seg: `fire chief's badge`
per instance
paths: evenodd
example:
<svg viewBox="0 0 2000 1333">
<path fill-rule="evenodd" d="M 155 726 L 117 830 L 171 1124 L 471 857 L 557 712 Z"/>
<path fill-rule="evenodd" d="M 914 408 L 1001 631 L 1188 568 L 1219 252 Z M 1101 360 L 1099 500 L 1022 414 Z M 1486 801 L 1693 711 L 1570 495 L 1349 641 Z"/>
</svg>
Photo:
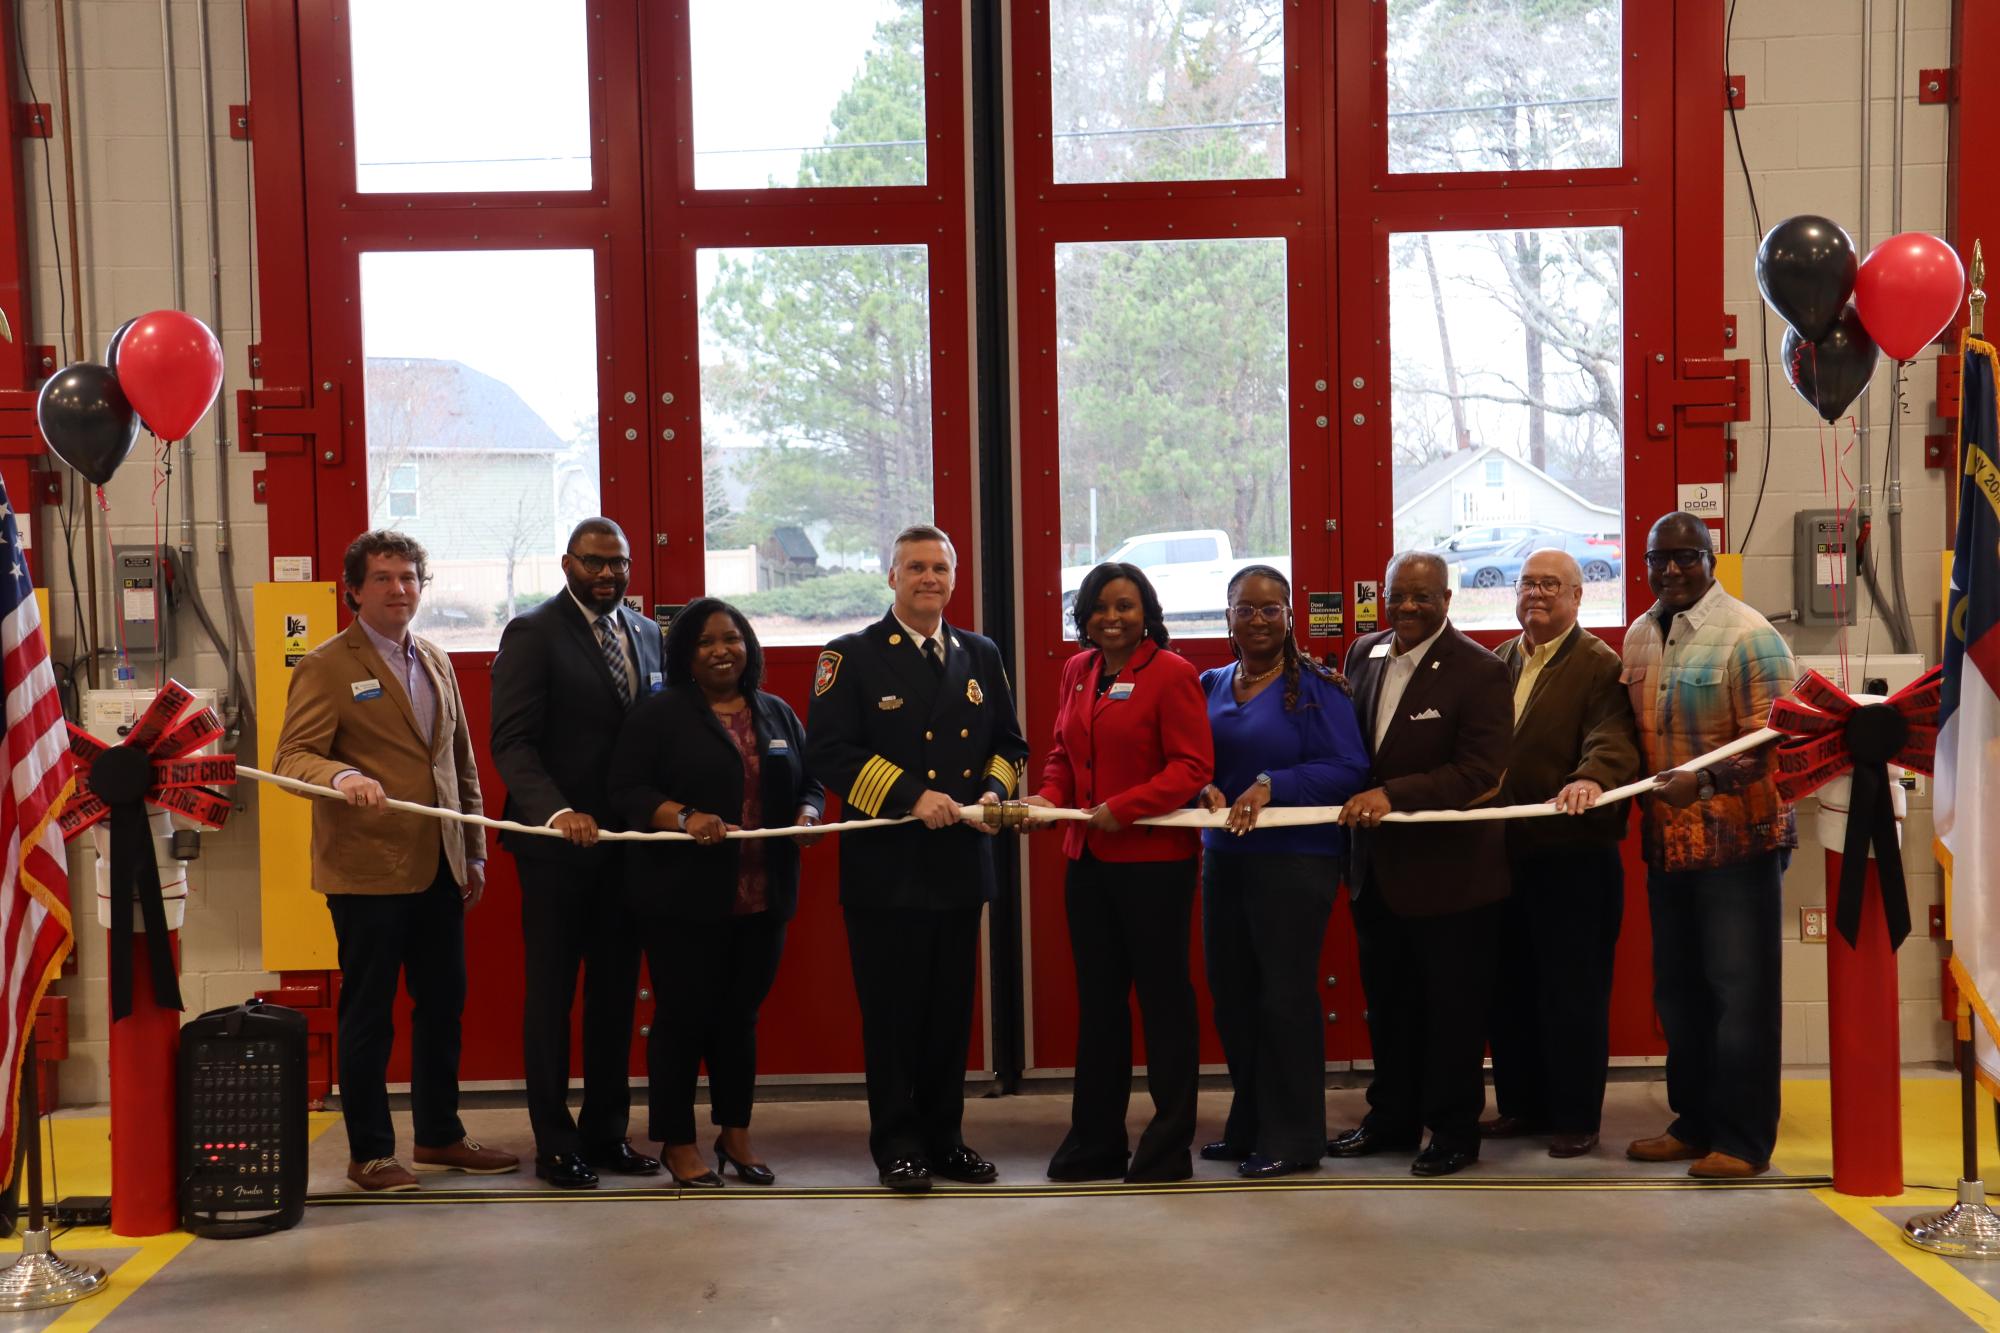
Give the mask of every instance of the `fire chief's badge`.
<svg viewBox="0 0 2000 1333">
<path fill-rule="evenodd" d="M 969 679 L 967 685 L 966 692 L 968 700 L 975 705 L 983 704 L 983 692 L 977 679 Z"/>
</svg>

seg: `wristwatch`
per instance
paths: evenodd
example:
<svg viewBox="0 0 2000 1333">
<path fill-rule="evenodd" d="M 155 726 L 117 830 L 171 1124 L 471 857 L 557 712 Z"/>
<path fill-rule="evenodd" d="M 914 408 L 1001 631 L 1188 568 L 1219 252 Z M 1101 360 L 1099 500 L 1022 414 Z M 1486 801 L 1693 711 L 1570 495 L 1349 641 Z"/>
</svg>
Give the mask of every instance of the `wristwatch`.
<svg viewBox="0 0 2000 1333">
<path fill-rule="evenodd" d="M 685 833 L 690 815 L 700 813 L 689 806 L 683 805 L 677 815 L 677 829 Z"/>
<path fill-rule="evenodd" d="M 1697 770 L 1697 790 L 1698 798 L 1702 800 L 1708 800 L 1716 794 L 1716 785 L 1712 775 L 1706 768 Z"/>
<path fill-rule="evenodd" d="M 1270 774 L 1267 772 L 1260 772 L 1253 780 L 1253 786 L 1257 785 L 1261 785 L 1269 789 L 1272 785 L 1272 779 Z"/>
</svg>

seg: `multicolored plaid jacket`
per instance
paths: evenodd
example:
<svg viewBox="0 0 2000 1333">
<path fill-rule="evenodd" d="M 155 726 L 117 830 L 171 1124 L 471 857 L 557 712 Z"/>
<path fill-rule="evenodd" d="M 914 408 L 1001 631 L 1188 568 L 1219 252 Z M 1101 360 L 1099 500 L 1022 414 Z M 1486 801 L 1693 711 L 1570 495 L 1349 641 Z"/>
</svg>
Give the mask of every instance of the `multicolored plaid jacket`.
<svg viewBox="0 0 2000 1333">
<path fill-rule="evenodd" d="M 1630 692 L 1645 761 L 1651 772 L 1666 771 L 1764 726 L 1773 701 L 1790 690 L 1797 670 L 1788 645 L 1757 611 L 1725 592 L 1718 582 L 1689 609 L 1674 616 L 1664 641 L 1658 603 L 1629 628 L 1624 643 L 1622 681 Z M 1644 856 L 1650 868 L 1670 872 L 1718 868 L 1797 842 L 1794 811 L 1777 796 L 1768 746 L 1710 767 L 1716 795 L 1677 811 L 1656 797 L 1641 798 Z"/>
</svg>

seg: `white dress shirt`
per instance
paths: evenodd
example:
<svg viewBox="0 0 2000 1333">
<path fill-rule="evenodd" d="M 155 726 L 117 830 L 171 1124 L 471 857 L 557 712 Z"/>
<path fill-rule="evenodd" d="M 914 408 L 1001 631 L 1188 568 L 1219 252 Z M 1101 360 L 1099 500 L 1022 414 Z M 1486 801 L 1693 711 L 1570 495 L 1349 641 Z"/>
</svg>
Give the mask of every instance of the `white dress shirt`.
<svg viewBox="0 0 2000 1333">
<path fill-rule="evenodd" d="M 1397 652 L 1393 633 L 1389 641 L 1391 647 L 1390 656 L 1385 664 L 1376 707 L 1374 731 L 1374 747 L 1379 750 L 1408 686 L 1429 650 L 1449 623 L 1448 619 L 1429 637 L 1406 652 Z"/>
</svg>

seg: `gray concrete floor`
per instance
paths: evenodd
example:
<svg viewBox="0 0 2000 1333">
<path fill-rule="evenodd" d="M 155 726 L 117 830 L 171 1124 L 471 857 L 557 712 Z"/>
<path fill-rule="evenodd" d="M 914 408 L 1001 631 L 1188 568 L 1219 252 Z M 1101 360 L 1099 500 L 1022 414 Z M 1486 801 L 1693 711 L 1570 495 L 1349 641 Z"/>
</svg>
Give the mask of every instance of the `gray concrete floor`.
<svg viewBox="0 0 2000 1333">
<path fill-rule="evenodd" d="M 756 1141 L 785 1186 L 816 1192 L 778 1195 L 744 1186 L 643 1199 L 545 1193 L 532 1176 L 426 1179 L 439 1186 L 535 1191 L 534 1201 L 317 1203 L 297 1230 L 247 1241 L 193 1243 L 103 1320 L 110 1330 L 531 1329 L 1122 1329 L 1226 1325 L 1259 1329 L 1939 1329 L 1966 1322 L 1957 1310 L 1803 1189 L 1679 1187 L 1680 1171 L 1625 1162 L 1622 1142 L 1664 1126 L 1664 1092 L 1657 1083 L 1619 1083 L 1607 1097 L 1606 1147 L 1593 1157 L 1556 1163 L 1533 1141 L 1491 1145 L 1484 1162 L 1444 1187 L 1411 1179 L 1403 1158 L 1329 1163 L 1306 1188 L 1236 1187 L 1222 1164 L 1198 1164 L 1198 1180 L 1223 1187 L 1164 1193 L 1058 1187 L 1029 1196 L 963 1187 L 913 1200 L 877 1192 L 864 1144 L 865 1107 L 856 1102 L 774 1102 L 758 1107 Z M 1004 1186 L 1042 1186 L 1045 1161 L 1067 1117 L 1064 1095 L 975 1100 L 967 1106 L 966 1139 L 1000 1163 Z M 531 1147 L 519 1109 L 479 1109 L 466 1115 L 473 1136 L 526 1153 Z M 335 1124 L 314 1145 L 313 1190 L 344 1189 L 345 1138 Z M 1359 1114 L 1359 1091 L 1329 1093 L 1329 1122 L 1338 1129 Z M 1204 1093 L 1201 1123 L 1212 1134 L 1226 1106 L 1225 1093 Z M 41 1328 L 47 1317 L 0 1325 L 0 1329 Z"/>
</svg>

